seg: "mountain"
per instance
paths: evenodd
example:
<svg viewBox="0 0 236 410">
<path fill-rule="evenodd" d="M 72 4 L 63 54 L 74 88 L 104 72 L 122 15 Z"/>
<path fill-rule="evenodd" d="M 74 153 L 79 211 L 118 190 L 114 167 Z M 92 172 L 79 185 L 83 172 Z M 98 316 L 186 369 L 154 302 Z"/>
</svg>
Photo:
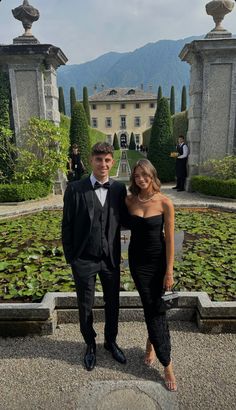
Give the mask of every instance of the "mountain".
<svg viewBox="0 0 236 410">
<path fill-rule="evenodd" d="M 123 53 L 109 52 L 89 62 L 77 65 L 71 65 L 63 66 L 58 69 L 58 86 L 63 86 L 67 110 L 69 113 L 69 90 L 71 86 L 75 86 L 77 93 L 77 98 L 81 100 L 83 86 L 87 86 L 89 95 L 94 94 L 94 86 L 97 85 L 97 91 L 101 91 L 102 85 L 106 88 L 115 87 L 139 87 L 143 84 L 144 90 L 156 92 L 159 85 L 162 86 L 163 95 L 169 97 L 171 86 L 175 85 L 176 106 L 176 110 L 180 108 L 182 85 L 189 86 L 189 80 L 190 66 L 180 60 L 178 56 L 185 44 L 202 37 L 190 37 L 185 39 L 175 40 L 161 40 L 154 43 L 149 43 L 142 47 L 130 52 Z"/>
</svg>

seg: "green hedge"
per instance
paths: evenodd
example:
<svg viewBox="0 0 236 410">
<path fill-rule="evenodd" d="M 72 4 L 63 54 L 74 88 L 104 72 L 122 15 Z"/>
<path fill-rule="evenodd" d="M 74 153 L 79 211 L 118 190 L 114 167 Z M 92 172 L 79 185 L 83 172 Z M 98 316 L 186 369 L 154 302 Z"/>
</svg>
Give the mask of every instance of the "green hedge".
<svg viewBox="0 0 236 410">
<path fill-rule="evenodd" d="M 4 184 L 0 185 L 0 202 L 17 202 L 35 199 L 45 197 L 50 193 L 52 189 L 52 184 L 41 181 L 36 181 L 36 182 L 20 184 Z"/>
<path fill-rule="evenodd" d="M 205 176 L 197 175 L 199 176 L 193 176 L 191 179 L 191 186 L 193 190 L 193 191 L 197 191 L 202 193 L 208 195 L 223 197 L 232 198 L 236 199 L 236 179 L 222 180 L 217 178 Z"/>
<path fill-rule="evenodd" d="M 177 113 L 170 118 L 172 118 L 173 130 L 173 140 L 177 142 L 179 136 L 182 135 L 185 137 L 186 137 L 188 129 L 188 111 L 185 111 Z"/>
</svg>

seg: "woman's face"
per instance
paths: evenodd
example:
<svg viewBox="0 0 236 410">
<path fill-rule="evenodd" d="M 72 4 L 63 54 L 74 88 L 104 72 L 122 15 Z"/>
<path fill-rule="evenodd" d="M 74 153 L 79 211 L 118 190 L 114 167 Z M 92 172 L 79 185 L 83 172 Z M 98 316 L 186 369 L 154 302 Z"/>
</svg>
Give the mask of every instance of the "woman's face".
<svg viewBox="0 0 236 410">
<path fill-rule="evenodd" d="M 134 179 L 137 186 L 141 189 L 152 189 L 152 177 L 142 168 L 138 166 L 135 170 L 134 175 Z"/>
</svg>

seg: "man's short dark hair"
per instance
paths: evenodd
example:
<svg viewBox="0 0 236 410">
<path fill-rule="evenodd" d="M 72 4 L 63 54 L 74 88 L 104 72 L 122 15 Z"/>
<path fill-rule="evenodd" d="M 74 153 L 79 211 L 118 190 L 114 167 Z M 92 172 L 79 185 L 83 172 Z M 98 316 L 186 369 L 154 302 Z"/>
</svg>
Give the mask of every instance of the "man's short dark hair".
<svg viewBox="0 0 236 410">
<path fill-rule="evenodd" d="M 79 149 L 78 143 L 77 145 L 76 143 L 72 145 L 72 149 Z"/>
<path fill-rule="evenodd" d="M 114 149 L 112 145 L 107 142 L 98 142 L 92 147 L 91 154 L 92 156 L 96 155 L 109 154 L 113 157 Z"/>
</svg>

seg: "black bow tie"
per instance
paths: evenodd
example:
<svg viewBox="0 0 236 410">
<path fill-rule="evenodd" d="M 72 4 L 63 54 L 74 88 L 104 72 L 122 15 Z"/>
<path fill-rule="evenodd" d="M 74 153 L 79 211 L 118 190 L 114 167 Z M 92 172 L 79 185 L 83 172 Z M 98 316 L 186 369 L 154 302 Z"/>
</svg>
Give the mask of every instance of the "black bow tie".
<svg viewBox="0 0 236 410">
<path fill-rule="evenodd" d="M 110 187 L 110 183 L 109 181 L 104 183 L 104 184 L 99 183 L 97 180 L 94 185 L 94 190 L 101 188 L 109 189 Z"/>
</svg>

